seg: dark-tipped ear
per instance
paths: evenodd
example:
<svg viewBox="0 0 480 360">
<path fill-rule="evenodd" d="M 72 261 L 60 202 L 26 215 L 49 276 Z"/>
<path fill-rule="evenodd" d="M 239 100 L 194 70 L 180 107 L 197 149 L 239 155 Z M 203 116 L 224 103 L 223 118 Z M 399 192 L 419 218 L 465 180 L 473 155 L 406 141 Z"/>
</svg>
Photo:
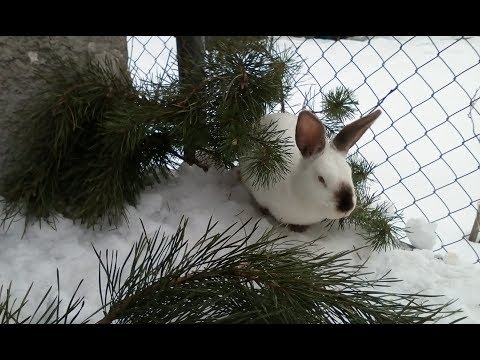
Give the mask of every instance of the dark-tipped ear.
<svg viewBox="0 0 480 360">
<path fill-rule="evenodd" d="M 351 123 L 343 128 L 334 138 L 332 142 L 336 149 L 346 154 L 349 150 L 361 137 L 366 131 L 381 114 L 381 110 L 379 109 Z"/>
<path fill-rule="evenodd" d="M 309 111 L 304 110 L 299 113 L 296 126 L 295 139 L 297 146 L 303 157 L 309 157 L 322 151 L 325 147 L 326 143 L 325 128 L 323 124 L 316 115 Z"/>
</svg>

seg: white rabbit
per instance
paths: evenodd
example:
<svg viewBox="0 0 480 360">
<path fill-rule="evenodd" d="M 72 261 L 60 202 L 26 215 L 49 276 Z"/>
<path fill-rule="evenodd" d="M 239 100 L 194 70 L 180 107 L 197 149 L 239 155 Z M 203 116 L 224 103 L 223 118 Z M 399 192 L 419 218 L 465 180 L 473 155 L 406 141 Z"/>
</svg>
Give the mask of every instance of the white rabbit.
<svg viewBox="0 0 480 360">
<path fill-rule="evenodd" d="M 349 149 L 353 146 L 380 115 L 379 109 L 347 125 L 329 142 L 326 136 L 325 126 L 315 114 L 309 111 L 301 111 L 297 117 L 291 114 L 283 113 L 270 114 L 263 117 L 259 123 L 263 126 L 267 126 L 273 122 L 277 124 L 277 130 L 286 130 L 283 136 L 295 141 L 296 145 L 292 149 L 293 154 L 287 173 L 284 178 L 268 187 L 253 186 L 253 179 L 244 176 L 246 161 L 240 161 L 239 168 L 241 178 L 265 214 L 269 213 L 279 222 L 289 225 L 291 230 L 302 231 L 309 225 L 319 222 L 325 219 L 337 219 L 348 216 L 354 209 L 356 205 L 356 196 L 352 179 L 352 171 L 346 160 Z"/>
</svg>

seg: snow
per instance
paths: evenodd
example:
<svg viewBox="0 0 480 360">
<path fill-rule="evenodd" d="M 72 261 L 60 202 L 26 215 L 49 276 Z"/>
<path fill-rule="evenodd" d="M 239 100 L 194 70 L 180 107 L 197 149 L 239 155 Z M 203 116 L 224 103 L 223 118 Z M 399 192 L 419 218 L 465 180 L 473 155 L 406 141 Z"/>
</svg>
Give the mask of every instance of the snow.
<svg viewBox="0 0 480 360">
<path fill-rule="evenodd" d="M 452 308 L 461 308 L 467 317 L 465 323 L 480 323 L 480 290 L 480 265 L 476 262 L 480 254 L 480 244 L 463 240 L 464 234 L 468 234 L 476 214 L 473 204 L 480 198 L 478 183 L 480 145 L 468 113 L 468 104 L 480 81 L 480 66 L 476 66 L 480 49 L 480 36 L 458 41 L 453 37 L 396 37 L 378 37 L 371 40 L 370 47 L 363 39 L 336 41 L 281 38 L 279 44 L 295 45 L 317 80 L 305 72 L 300 75 L 299 91 L 287 101 L 292 112 L 301 109 L 305 94 L 318 92 L 319 83 L 325 92 L 339 84 L 355 89 L 362 113 L 370 109 L 391 90 L 398 86 L 382 104 L 384 114 L 359 142 L 360 152 L 370 161 L 379 164 L 374 174 L 380 184 L 372 184 L 372 191 L 384 192 L 380 201 L 387 203 L 389 213 L 399 209 L 414 232 L 404 239 L 420 249 L 373 252 L 364 248 L 352 256 L 352 262 L 360 264 L 368 258 L 366 270 L 378 277 L 391 270 L 390 275 L 402 280 L 387 288 L 393 293 L 417 292 L 445 295 L 442 300 L 458 299 Z M 114 228 L 93 231 L 60 217 L 55 230 L 45 225 L 30 226 L 22 239 L 23 221 L 14 222 L 7 232 L 0 231 L 0 284 L 6 286 L 12 281 L 13 295 L 21 297 L 33 281 L 30 306 L 38 303 L 47 288 L 55 284 L 56 268 L 60 271 L 61 297 L 69 299 L 80 280 L 85 279 L 80 291 L 86 298 L 85 317 L 100 307 L 98 289 L 98 263 L 91 244 L 98 250 L 118 250 L 121 260 L 141 234 L 141 219 L 149 235 L 159 228 L 169 234 L 176 230 L 182 215 L 189 217 L 187 233 L 191 245 L 203 233 L 210 217 L 219 222 L 217 230 L 221 231 L 234 222 L 242 223 L 251 217 L 255 220 L 261 219 L 259 233 L 273 225 L 270 218 L 262 218 L 251 202 L 251 198 L 233 172 L 202 171 L 198 168 L 182 165 L 172 180 L 155 186 L 143 192 L 136 208 L 128 207 L 129 221 Z M 173 37 L 136 37 L 129 42 L 131 58 L 138 59 L 131 72 L 143 76 L 161 72 L 156 62 L 160 62 L 166 69 L 174 70 L 175 41 Z M 317 248 L 333 252 L 361 247 L 365 242 L 351 228 L 344 231 L 333 230 L 317 242 Z M 292 240 L 308 241 L 326 232 L 321 225 L 315 225 L 302 234 L 287 233 Z M 315 96 L 308 105 L 316 109 L 320 104 L 320 96 Z M 149 52 L 143 52 L 143 47 L 150 40 Z M 478 122 L 478 113 L 473 112 L 473 123 Z M 444 61 L 434 58 L 440 53 Z"/>
<path fill-rule="evenodd" d="M 23 221 L 14 222 L 9 231 L 0 233 L 0 283 L 6 285 L 13 280 L 14 295 L 22 296 L 30 284 L 34 282 L 31 299 L 31 306 L 39 301 L 48 287 L 55 284 L 56 268 L 60 271 L 61 295 L 68 300 L 80 280 L 85 279 L 80 291 L 87 301 L 83 314 L 86 318 L 100 306 L 98 291 L 98 263 L 91 244 L 98 250 L 119 250 L 119 260 L 124 258 L 133 243 L 139 239 L 141 232 L 141 219 L 149 235 L 159 228 L 169 234 L 175 231 L 182 215 L 188 217 L 187 237 L 191 246 L 202 235 L 210 217 L 219 222 L 217 231 L 221 231 L 235 222 L 241 224 L 253 218 L 247 229 L 251 228 L 256 220 L 260 220 L 258 236 L 276 223 L 269 218 L 263 218 L 254 205 L 246 189 L 239 181 L 235 172 L 210 170 L 206 173 L 198 167 L 183 164 L 171 181 L 153 186 L 143 193 L 136 208 L 128 207 L 129 224 L 122 224 L 115 229 L 89 230 L 66 219 L 59 219 L 56 231 L 47 226 L 30 226 L 22 239 Z M 391 269 L 391 275 L 404 281 L 392 284 L 388 291 L 393 293 L 416 292 L 445 295 L 444 301 L 459 298 L 455 308 L 462 308 L 469 317 L 463 322 L 480 324 L 480 292 L 471 290 L 480 288 L 480 267 L 472 264 L 460 257 L 436 258 L 434 252 L 426 250 L 393 250 L 374 252 L 365 247 L 351 256 L 352 263 L 361 264 L 368 258 L 366 272 L 372 271 L 374 277 L 380 277 Z M 364 240 L 351 229 L 343 231 L 333 230 L 315 244 L 319 250 L 336 252 L 365 246 Z M 310 227 L 305 233 L 292 233 L 284 230 L 290 241 L 309 241 L 325 233 L 321 224 Z M 92 320 L 98 320 L 100 315 L 96 315 Z"/>
<path fill-rule="evenodd" d="M 407 236 L 413 246 L 419 249 L 425 249 L 432 250 L 436 240 L 436 235 L 435 231 L 437 227 L 437 224 L 427 222 L 422 218 L 411 218 L 406 221 Z"/>
<path fill-rule="evenodd" d="M 460 260 L 459 256 L 455 253 L 453 252 L 449 252 L 448 254 L 447 252 L 443 258 L 444 262 L 448 264 L 455 265 L 459 264 Z"/>
</svg>

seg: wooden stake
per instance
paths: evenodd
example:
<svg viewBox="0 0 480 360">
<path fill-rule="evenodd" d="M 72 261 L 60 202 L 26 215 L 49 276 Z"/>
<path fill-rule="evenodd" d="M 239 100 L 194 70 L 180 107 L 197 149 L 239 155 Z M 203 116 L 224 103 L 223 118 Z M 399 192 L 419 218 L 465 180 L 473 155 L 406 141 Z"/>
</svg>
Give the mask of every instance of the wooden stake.
<svg viewBox="0 0 480 360">
<path fill-rule="evenodd" d="M 480 219 L 480 202 L 478 202 L 477 205 L 477 212 L 476 217 L 471 230 L 469 238 L 469 241 L 476 242 L 477 242 L 478 238 L 479 229 Z"/>
</svg>

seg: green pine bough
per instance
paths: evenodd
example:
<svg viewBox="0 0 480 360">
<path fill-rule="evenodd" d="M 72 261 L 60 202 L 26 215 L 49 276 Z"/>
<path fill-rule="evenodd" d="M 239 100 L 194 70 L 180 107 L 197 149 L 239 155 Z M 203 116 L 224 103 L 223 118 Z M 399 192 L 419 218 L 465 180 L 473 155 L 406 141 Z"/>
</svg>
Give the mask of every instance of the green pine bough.
<svg viewBox="0 0 480 360">
<path fill-rule="evenodd" d="M 449 318 L 452 324 L 465 318 L 458 316 L 460 310 L 448 310 L 454 301 L 440 303 L 432 302 L 437 296 L 418 294 L 393 294 L 383 290 L 397 280 L 384 275 L 374 279 L 364 269 L 364 265 L 352 265 L 348 258 L 355 250 L 334 254 L 312 250 L 315 241 L 308 243 L 289 243 L 274 229 L 261 233 L 257 223 L 250 227 L 251 220 L 240 226 L 234 224 L 220 232 L 214 231 L 217 224 L 210 221 L 203 235 L 190 247 L 185 235 L 188 220 L 182 218 L 176 232 L 168 236 L 157 231 L 150 237 L 145 230 L 123 261 L 119 261 L 117 252 L 107 252 L 103 254 L 94 249 L 99 262 L 99 290 L 102 307 L 89 316 L 81 317 L 85 299 L 77 295 L 81 282 L 68 303 L 63 303 L 59 296 L 60 281 L 57 270 L 57 296 L 48 301 L 49 290 L 31 313 L 26 314 L 25 307 L 31 287 L 21 301 L 12 298 L 10 285 L 6 290 L 0 289 L 0 324 L 30 323 L 90 323 L 95 315 L 97 324 L 251 323 L 312 323 L 316 324 L 433 323 Z"/>
</svg>

